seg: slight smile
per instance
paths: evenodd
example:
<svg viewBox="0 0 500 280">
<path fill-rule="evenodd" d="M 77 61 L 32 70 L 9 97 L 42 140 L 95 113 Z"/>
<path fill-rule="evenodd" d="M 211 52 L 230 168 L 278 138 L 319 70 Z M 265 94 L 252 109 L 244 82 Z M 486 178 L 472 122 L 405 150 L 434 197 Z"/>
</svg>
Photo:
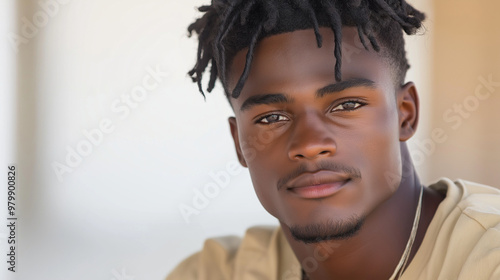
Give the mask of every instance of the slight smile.
<svg viewBox="0 0 500 280">
<path fill-rule="evenodd" d="M 287 190 L 302 198 L 309 199 L 315 199 L 327 197 L 332 195 L 336 193 L 346 184 L 352 179 L 349 176 L 326 170 L 321 170 L 314 173 L 305 173 L 292 180 L 290 184 L 286 189 Z"/>
</svg>

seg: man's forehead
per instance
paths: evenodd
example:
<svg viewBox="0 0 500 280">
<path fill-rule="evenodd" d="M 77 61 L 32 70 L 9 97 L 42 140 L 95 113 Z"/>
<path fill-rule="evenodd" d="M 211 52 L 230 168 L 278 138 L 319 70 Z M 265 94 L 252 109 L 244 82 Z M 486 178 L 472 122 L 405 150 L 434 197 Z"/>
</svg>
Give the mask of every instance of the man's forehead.
<svg viewBox="0 0 500 280">
<path fill-rule="evenodd" d="M 242 93 L 251 90 L 256 86 L 260 88 L 267 87 L 272 90 L 273 85 L 277 87 L 295 77 L 307 77 L 323 79 L 325 75 L 331 76 L 334 83 L 335 61 L 334 51 L 335 45 L 333 32 L 328 28 L 319 28 L 323 38 L 323 46 L 319 49 L 316 43 L 313 29 L 299 30 L 270 36 L 263 39 L 259 42 L 255 50 L 249 76 Z M 385 70 L 380 68 L 389 66 L 383 60 L 380 53 L 370 50 L 366 51 L 359 39 L 356 29 L 352 27 L 343 27 L 342 32 L 342 74 L 347 78 L 371 78 L 369 71 L 375 69 Z M 228 77 L 228 89 L 234 88 L 245 66 L 247 54 L 247 48 L 237 53 L 232 62 Z"/>
</svg>

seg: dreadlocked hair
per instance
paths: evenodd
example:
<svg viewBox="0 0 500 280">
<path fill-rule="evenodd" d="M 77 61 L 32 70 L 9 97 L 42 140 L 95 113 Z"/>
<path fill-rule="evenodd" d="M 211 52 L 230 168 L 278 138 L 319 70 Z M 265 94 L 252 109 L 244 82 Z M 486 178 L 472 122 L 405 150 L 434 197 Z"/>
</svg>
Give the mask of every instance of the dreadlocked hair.
<svg viewBox="0 0 500 280">
<path fill-rule="evenodd" d="M 342 31 L 342 26 L 356 26 L 362 46 L 367 50 L 372 49 L 379 53 L 382 46 L 396 69 L 396 83 L 403 84 L 409 66 L 406 56 L 402 31 L 409 35 L 415 34 L 422 24 L 425 15 L 411 6 L 403 0 L 269 0 L 212 0 L 211 5 L 202 6 L 197 9 L 205 14 L 188 27 L 189 36 L 195 31 L 199 40 L 196 65 L 187 73 L 198 86 L 200 92 L 205 97 L 202 82 L 204 72 L 210 63 L 210 78 L 208 84 L 207 91 L 211 93 L 218 77 L 221 82 L 227 97 L 237 98 L 240 94 L 248 77 L 256 45 L 262 38 L 276 34 L 313 28 L 318 47 L 322 47 L 322 37 L 319 31 L 320 27 L 331 28 L 334 35 L 335 77 L 336 81 L 341 81 Z M 234 89 L 230 92 L 227 86 L 227 69 L 238 51 L 248 47 L 244 69 Z"/>
</svg>

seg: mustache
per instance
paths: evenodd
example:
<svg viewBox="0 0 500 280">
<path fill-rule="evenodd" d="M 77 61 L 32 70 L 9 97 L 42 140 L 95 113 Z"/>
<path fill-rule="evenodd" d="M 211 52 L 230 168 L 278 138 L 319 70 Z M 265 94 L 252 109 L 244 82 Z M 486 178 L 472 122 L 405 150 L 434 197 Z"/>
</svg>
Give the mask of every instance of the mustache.
<svg viewBox="0 0 500 280">
<path fill-rule="evenodd" d="M 338 173 L 343 173 L 354 179 L 361 179 L 361 171 L 357 168 L 342 164 L 332 162 L 328 161 L 322 161 L 324 162 L 319 162 L 312 166 L 305 163 L 301 163 L 297 168 L 290 173 L 283 177 L 279 179 L 277 184 L 278 190 L 284 187 L 291 180 L 306 172 L 313 173 L 317 171 L 324 170 L 332 171 Z"/>
</svg>

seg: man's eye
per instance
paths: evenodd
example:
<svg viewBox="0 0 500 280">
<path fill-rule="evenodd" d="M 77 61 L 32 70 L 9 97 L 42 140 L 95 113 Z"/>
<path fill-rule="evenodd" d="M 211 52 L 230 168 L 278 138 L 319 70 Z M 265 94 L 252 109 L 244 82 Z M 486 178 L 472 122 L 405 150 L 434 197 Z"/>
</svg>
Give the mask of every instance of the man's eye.
<svg viewBox="0 0 500 280">
<path fill-rule="evenodd" d="M 366 104 L 356 101 L 347 101 L 340 104 L 332 109 L 331 112 L 340 111 L 351 111 L 356 109 Z"/>
<path fill-rule="evenodd" d="M 269 114 L 271 115 L 267 115 L 257 120 L 257 123 L 265 124 L 269 124 L 288 120 L 288 118 L 282 115 L 276 114 Z"/>
</svg>

